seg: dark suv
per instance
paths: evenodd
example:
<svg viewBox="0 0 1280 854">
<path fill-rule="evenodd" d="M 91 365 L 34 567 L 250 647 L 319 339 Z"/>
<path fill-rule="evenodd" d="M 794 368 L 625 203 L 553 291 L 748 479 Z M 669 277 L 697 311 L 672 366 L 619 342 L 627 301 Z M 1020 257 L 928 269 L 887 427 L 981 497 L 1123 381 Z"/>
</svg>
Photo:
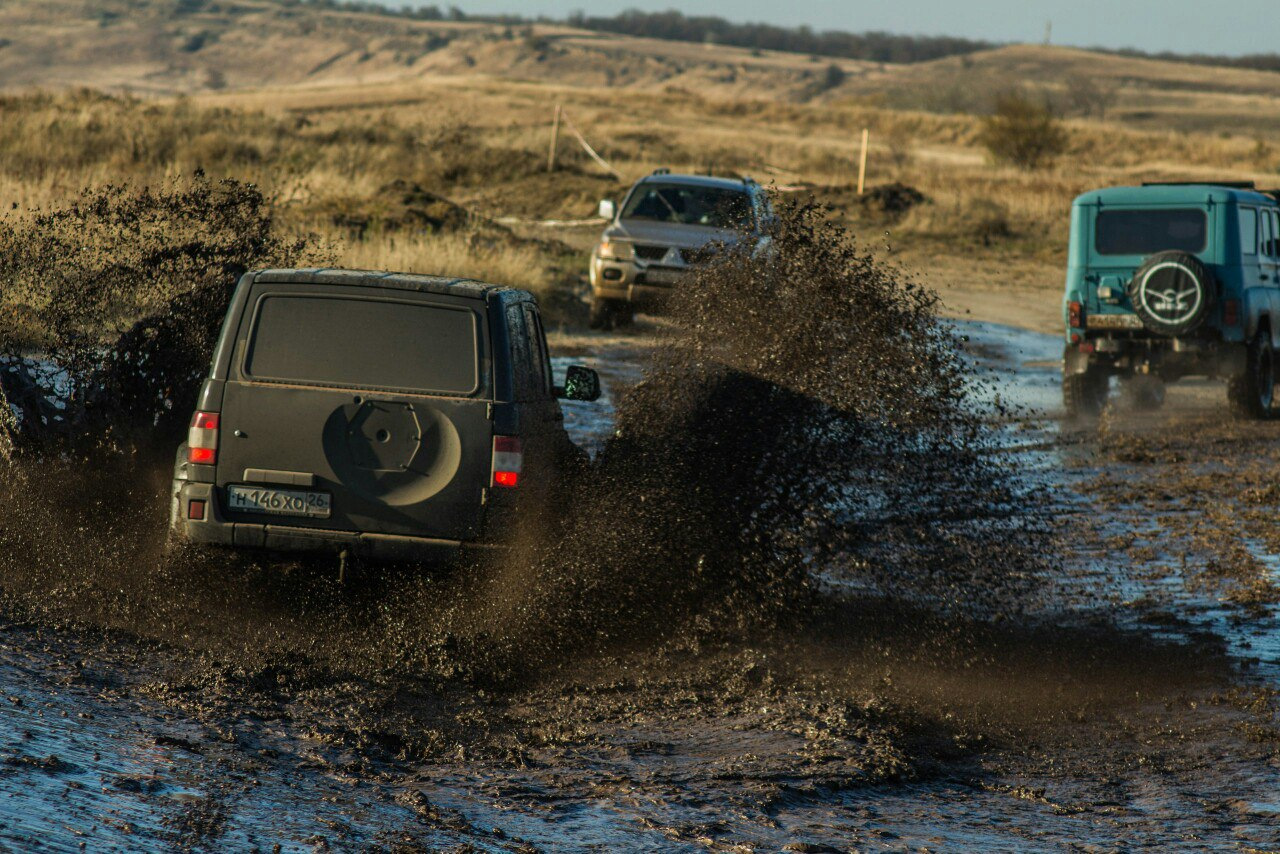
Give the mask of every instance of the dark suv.
<svg viewBox="0 0 1280 854">
<path fill-rule="evenodd" d="M 425 276 L 337 270 L 268 270 L 245 275 L 234 294 L 186 442 L 179 450 L 173 485 L 172 528 L 181 539 L 197 543 L 282 550 L 325 550 L 382 559 L 419 559 L 446 555 L 467 544 L 498 543 L 507 532 L 518 493 L 541 503 L 579 453 L 567 436 L 557 398 L 596 400 L 600 381 L 593 370 L 570 366 L 563 389 L 555 387 L 537 302 L 526 291 L 469 281 Z"/>
<path fill-rule="evenodd" d="M 1069 415 L 1097 415 L 1107 399 L 1111 377 L 1118 376 L 1139 407 L 1150 408 L 1162 403 L 1164 384 L 1189 375 L 1227 379 L 1227 399 L 1232 410 L 1242 417 L 1263 418 L 1273 415 L 1275 363 L 1280 333 L 1280 208 L 1273 194 L 1256 191 L 1251 184 L 1223 182 L 1114 187 L 1087 193 L 1074 200 L 1064 306 L 1065 344 L 1063 383 L 1064 404 Z"/>
</svg>

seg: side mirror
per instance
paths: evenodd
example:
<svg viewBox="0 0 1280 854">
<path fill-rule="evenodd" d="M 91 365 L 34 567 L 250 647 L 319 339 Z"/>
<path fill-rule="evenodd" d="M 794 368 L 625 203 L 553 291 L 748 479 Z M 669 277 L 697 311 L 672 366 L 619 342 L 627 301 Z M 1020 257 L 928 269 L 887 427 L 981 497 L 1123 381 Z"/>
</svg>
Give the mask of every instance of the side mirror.
<svg viewBox="0 0 1280 854">
<path fill-rule="evenodd" d="M 599 217 L 608 221 L 612 221 L 615 217 L 617 212 L 615 201 L 608 199 L 599 201 L 598 212 Z"/>
<path fill-rule="evenodd" d="M 596 371 L 582 366 L 572 365 L 567 368 L 564 386 L 556 389 L 558 397 L 569 400 L 590 402 L 598 400 L 601 394 L 600 380 Z"/>
</svg>

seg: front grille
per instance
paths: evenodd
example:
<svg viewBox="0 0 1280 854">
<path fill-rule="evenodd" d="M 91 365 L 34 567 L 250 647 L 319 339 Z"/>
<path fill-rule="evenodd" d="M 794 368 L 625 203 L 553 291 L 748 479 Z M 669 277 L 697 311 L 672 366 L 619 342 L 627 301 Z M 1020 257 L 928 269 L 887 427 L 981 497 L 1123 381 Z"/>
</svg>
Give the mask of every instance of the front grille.
<svg viewBox="0 0 1280 854">
<path fill-rule="evenodd" d="M 637 273 L 636 284 L 647 285 L 670 286 L 686 278 L 689 274 L 685 268 L 650 265 L 645 272 Z"/>
<path fill-rule="evenodd" d="M 711 261 L 717 253 L 717 248 L 711 247 L 700 247 L 698 248 L 685 248 L 680 250 L 680 254 L 683 260 L 687 264 L 702 264 Z"/>
<path fill-rule="evenodd" d="M 642 259 L 652 261 L 660 260 L 664 258 L 668 252 L 668 248 L 664 246 L 648 245 L 642 245 L 638 244 L 634 247 L 636 256 Z"/>
</svg>

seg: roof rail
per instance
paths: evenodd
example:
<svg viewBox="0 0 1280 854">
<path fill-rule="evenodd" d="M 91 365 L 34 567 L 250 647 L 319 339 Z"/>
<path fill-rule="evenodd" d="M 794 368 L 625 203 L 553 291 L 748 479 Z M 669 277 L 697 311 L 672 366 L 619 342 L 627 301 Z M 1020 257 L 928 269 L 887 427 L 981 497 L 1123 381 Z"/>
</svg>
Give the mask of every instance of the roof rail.
<svg viewBox="0 0 1280 854">
<path fill-rule="evenodd" d="M 1257 189 L 1254 181 L 1230 181 L 1202 180 L 1200 181 L 1144 181 L 1141 186 L 1214 186 L 1237 189 Z"/>
<path fill-rule="evenodd" d="M 654 170 L 651 174 L 656 176 L 661 175 L 669 175 L 671 172 L 670 168 L 662 167 Z"/>
</svg>

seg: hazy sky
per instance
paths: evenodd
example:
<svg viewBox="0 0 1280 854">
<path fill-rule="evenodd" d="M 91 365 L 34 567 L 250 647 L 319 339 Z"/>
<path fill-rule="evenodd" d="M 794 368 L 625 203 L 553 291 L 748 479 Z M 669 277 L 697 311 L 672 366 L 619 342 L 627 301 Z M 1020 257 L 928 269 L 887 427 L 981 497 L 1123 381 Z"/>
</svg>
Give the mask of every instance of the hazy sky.
<svg viewBox="0 0 1280 854">
<path fill-rule="evenodd" d="M 508 13 L 562 17 L 579 8 L 593 14 L 612 14 L 631 7 L 653 12 L 677 7 L 687 15 L 710 14 L 738 21 L 757 21 L 855 31 L 878 30 L 907 34 L 952 35 L 1001 42 L 1038 42 L 1043 39 L 1046 21 L 1052 20 L 1054 43 L 1082 46 L 1135 47 L 1145 50 L 1231 54 L 1280 52 L 1280 4 L 1272 0 L 975 0 L 682 0 L 678 1 L 635 0 L 451 0 L 464 11 L 477 14 Z M 451 5 L 450 0 L 383 0 L 390 5 Z"/>
</svg>

